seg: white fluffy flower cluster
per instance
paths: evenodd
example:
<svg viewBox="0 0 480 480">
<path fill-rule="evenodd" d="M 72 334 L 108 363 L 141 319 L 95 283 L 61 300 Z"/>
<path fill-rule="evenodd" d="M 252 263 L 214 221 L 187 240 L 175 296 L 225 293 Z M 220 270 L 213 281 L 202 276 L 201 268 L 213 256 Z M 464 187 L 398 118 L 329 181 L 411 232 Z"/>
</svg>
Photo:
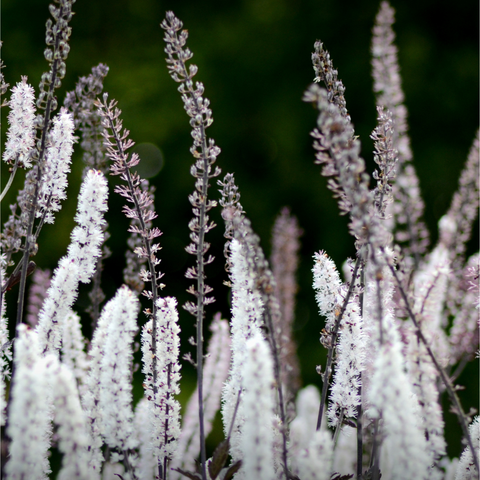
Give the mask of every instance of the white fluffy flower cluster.
<svg viewBox="0 0 480 480">
<path fill-rule="evenodd" d="M 359 389 L 361 385 L 360 374 L 364 369 L 365 345 L 365 335 L 363 331 L 363 320 L 360 314 L 360 309 L 358 305 L 355 301 L 349 301 L 340 324 L 340 336 L 337 346 L 335 371 L 330 396 L 330 403 L 327 415 L 331 426 L 337 426 L 340 417 L 351 418 L 357 418 L 357 407 L 361 402 L 361 397 L 359 394 Z"/>
<path fill-rule="evenodd" d="M 53 120 L 53 127 L 49 136 L 49 145 L 47 150 L 42 179 L 41 187 L 38 201 L 39 209 L 36 213 L 37 218 L 45 214 L 45 223 L 54 224 L 54 213 L 59 211 L 61 208 L 60 202 L 66 199 L 66 189 L 68 184 L 67 175 L 70 171 L 71 157 L 73 152 L 74 134 L 74 122 L 73 115 L 64 108 L 62 108 L 59 113 Z"/>
<path fill-rule="evenodd" d="M 51 412 L 47 385 L 40 363 L 40 350 L 37 335 L 24 324 L 20 324 L 18 328 L 18 337 L 15 343 L 15 356 L 14 361 L 16 372 L 11 394 L 11 405 L 7 433 L 11 440 L 9 451 L 10 458 L 5 467 L 7 480 L 28 478 L 34 480 L 43 480 L 50 471 L 47 455 L 49 444 Z"/>
<path fill-rule="evenodd" d="M 320 314 L 326 318 L 326 330 L 329 331 L 334 324 L 338 309 L 342 302 L 340 294 L 342 282 L 341 282 L 338 271 L 332 259 L 325 253 L 325 252 L 321 251 L 314 254 L 315 264 L 313 268 L 314 280 L 313 286 L 316 292 L 316 299 Z"/>
<path fill-rule="evenodd" d="M 135 448 L 137 444 L 134 434 L 133 422 L 132 399 L 131 367 L 133 360 L 133 341 L 138 329 L 137 324 L 137 317 L 140 307 L 138 298 L 124 285 L 119 290 L 115 297 L 114 306 L 107 329 L 103 356 L 101 360 L 100 377 L 100 405 L 103 415 L 103 432 L 107 444 L 112 448 L 116 448 L 123 451 Z"/>
<path fill-rule="evenodd" d="M 359 313 L 360 309 L 357 301 L 351 298 L 345 308 L 339 327 L 339 342 L 336 346 L 336 364 L 329 404 L 328 417 L 330 426 L 336 426 L 340 418 L 356 418 L 357 414 L 356 408 L 362 402 L 359 394 L 360 380 L 360 374 L 364 368 L 365 336 L 363 332 L 363 320 Z M 347 286 L 341 283 L 338 271 L 333 261 L 323 252 L 315 253 L 314 278 L 314 287 L 316 291 L 316 299 L 321 315 L 326 317 L 326 333 L 320 341 L 328 348 L 332 347 L 330 335 L 340 314 L 347 295 Z"/>
<path fill-rule="evenodd" d="M 60 260 L 59 265 L 55 271 L 46 298 L 39 316 L 37 328 L 40 338 L 40 345 L 43 353 L 50 351 L 58 351 L 61 346 L 61 340 L 64 320 L 68 314 L 77 296 L 78 282 L 88 283 L 95 270 L 96 260 L 100 255 L 104 234 L 101 228 L 104 222 L 103 215 L 107 208 L 108 187 L 106 178 L 101 172 L 90 170 L 82 184 L 75 221 L 79 224 L 72 232 L 72 241 L 68 249 L 68 254 Z"/>
<path fill-rule="evenodd" d="M 474 458 L 469 447 L 466 447 L 461 456 L 457 468 L 455 480 L 471 480 L 477 478 L 478 474 L 475 467 Z M 471 437 L 477 459 L 480 461 L 480 417 L 477 415 L 469 427 L 469 433 Z"/>
<path fill-rule="evenodd" d="M 418 412 L 418 402 L 412 391 L 412 387 L 404 370 L 404 364 L 398 332 L 391 337 L 398 337 L 392 342 L 388 341 L 381 346 L 374 364 L 374 373 L 369 392 L 369 399 L 372 407 L 369 412 L 372 417 L 382 416 L 384 438 L 382 443 L 380 463 L 383 477 L 393 480 L 405 480 L 414 478 L 420 480 L 429 478 L 428 469 L 432 462 Z"/>
<path fill-rule="evenodd" d="M 238 395 L 244 385 L 242 379 L 242 371 L 246 356 L 245 344 L 248 339 L 260 332 L 259 325 L 262 317 L 263 309 L 260 294 L 253 286 L 253 278 L 249 273 L 244 249 L 238 240 L 234 239 L 230 242 L 231 257 L 232 304 L 231 335 L 232 341 L 231 345 L 232 359 L 229 378 L 225 385 L 222 396 L 222 411 L 224 431 L 227 437 L 231 429 L 230 453 L 234 461 L 240 459 L 242 454 L 240 446 L 240 431 L 244 422 L 243 407 L 241 402 L 235 418 L 235 423 L 232 429 L 232 422 Z"/>
<path fill-rule="evenodd" d="M 32 86 L 27 83 L 27 77 L 23 76 L 22 81 L 12 88 L 12 95 L 9 104 L 11 109 L 8 116 L 8 120 L 10 127 L 7 133 L 7 139 L 3 156 L 3 161 L 14 164 L 18 157 L 18 166 L 28 168 L 32 168 L 31 157 L 31 152 L 35 144 L 35 128 L 34 123 L 35 119 L 34 90 Z"/>
<path fill-rule="evenodd" d="M 80 191 L 77 212 L 74 220 L 79 224 L 72 232 L 72 241 L 68 249 L 68 256 L 74 259 L 80 269 L 79 278 L 82 283 L 89 283 L 94 272 L 97 260 L 101 253 L 101 248 L 104 238 L 104 233 L 102 227 L 105 223 L 103 215 L 108 209 L 107 201 L 108 195 L 108 184 L 106 178 L 100 171 L 90 170 L 87 174 Z"/>
<path fill-rule="evenodd" d="M 246 352 L 246 358 L 242 369 L 245 391 L 242 397 L 242 401 L 244 412 L 249 413 L 245 417 L 241 439 L 241 446 L 243 461 L 242 468 L 245 479 L 258 478 L 265 480 L 272 480 L 277 478 L 274 468 L 274 429 L 275 419 L 274 410 L 275 406 L 274 393 L 273 361 L 268 344 L 259 332 L 253 335 L 245 344 Z"/>
<path fill-rule="evenodd" d="M 178 324 L 177 302 L 175 298 L 169 297 L 157 299 L 156 338 L 156 353 L 153 352 L 153 321 L 151 320 L 145 324 L 142 330 L 142 353 L 145 396 L 149 401 L 150 423 L 152 443 L 159 464 L 163 464 L 165 459 L 171 459 L 177 447 L 177 441 L 180 435 L 180 405 L 175 396 L 179 394 L 180 371 L 181 367 L 178 360 L 180 343 L 179 335 L 180 331 Z M 154 358 L 157 359 L 154 373 Z"/>
</svg>

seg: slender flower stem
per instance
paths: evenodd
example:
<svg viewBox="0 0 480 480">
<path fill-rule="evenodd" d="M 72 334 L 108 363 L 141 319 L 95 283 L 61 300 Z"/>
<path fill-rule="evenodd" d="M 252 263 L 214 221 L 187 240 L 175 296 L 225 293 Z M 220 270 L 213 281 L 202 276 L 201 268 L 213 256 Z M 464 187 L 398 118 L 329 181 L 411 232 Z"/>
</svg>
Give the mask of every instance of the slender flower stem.
<svg viewBox="0 0 480 480">
<path fill-rule="evenodd" d="M 189 224 L 191 232 L 190 237 L 192 242 L 187 248 L 187 252 L 196 255 L 196 267 L 187 269 L 187 278 L 196 279 L 196 289 L 192 285 L 188 291 L 196 296 L 196 305 L 188 301 L 184 308 L 196 318 L 196 360 L 200 440 L 200 464 L 202 480 L 207 480 L 206 465 L 206 456 L 203 393 L 203 323 L 205 315 L 204 311 L 205 305 L 213 302 L 214 298 L 205 296 L 212 290 L 205 282 L 205 266 L 213 260 L 212 255 L 207 259 L 203 258 L 209 247 L 209 243 L 205 241 L 205 234 L 214 227 L 214 223 L 209 223 L 208 211 L 215 206 L 216 202 L 208 200 L 209 179 L 219 175 L 221 170 L 217 167 L 213 172 L 212 167 L 220 151 L 211 138 L 207 140 L 206 130 L 213 121 L 208 99 L 203 97 L 204 86 L 196 81 L 195 88 L 192 80 L 198 69 L 196 65 L 190 64 L 187 69 L 186 63 L 193 55 L 189 48 L 184 48 L 188 37 L 188 31 L 182 30 L 183 24 L 171 11 L 166 13 L 166 18 L 160 26 L 165 30 L 165 37 L 168 69 L 173 80 L 180 83 L 179 89 L 192 128 L 193 145 L 191 152 L 196 160 L 191 169 L 191 174 L 196 178 L 195 191 L 189 198 L 193 208 L 194 217 Z"/>
<path fill-rule="evenodd" d="M 15 177 L 16 172 L 18 168 L 18 157 L 14 165 L 8 181 L 6 185 L 0 195 L 0 202 L 1 202 L 8 191 Z"/>
<path fill-rule="evenodd" d="M 323 377 L 323 384 L 321 400 L 317 422 L 316 431 L 320 430 L 328 391 L 329 377 L 330 377 L 333 359 L 333 353 L 335 346 L 340 324 L 353 291 L 357 274 L 361 261 L 360 257 L 357 257 L 352 275 L 352 279 L 340 313 L 336 320 L 331 338 L 331 347 L 328 351 L 327 361 L 325 371 Z"/>
<path fill-rule="evenodd" d="M 362 476 L 363 462 L 363 415 L 362 402 L 360 402 L 357 407 L 357 480 L 361 480 Z M 359 376 L 360 383 L 359 390 L 358 388 L 360 398 L 362 395 L 362 383 L 361 385 L 362 377 L 362 372 L 360 372 Z"/>
<path fill-rule="evenodd" d="M 204 309 L 204 291 L 205 287 L 204 280 L 204 242 L 206 221 L 206 203 L 202 201 L 200 207 L 197 258 L 197 290 L 196 333 L 197 357 L 196 355 L 197 373 L 197 380 L 199 415 L 200 444 L 201 454 L 201 465 L 202 479 L 206 480 L 206 450 L 204 420 L 203 395 L 203 331 Z M 204 170 L 202 178 L 202 196 L 207 199 L 209 163 L 205 155 L 203 159 L 204 165 Z M 201 131 L 202 152 L 205 152 L 207 147 L 206 141 L 205 130 L 202 124 Z"/>
</svg>

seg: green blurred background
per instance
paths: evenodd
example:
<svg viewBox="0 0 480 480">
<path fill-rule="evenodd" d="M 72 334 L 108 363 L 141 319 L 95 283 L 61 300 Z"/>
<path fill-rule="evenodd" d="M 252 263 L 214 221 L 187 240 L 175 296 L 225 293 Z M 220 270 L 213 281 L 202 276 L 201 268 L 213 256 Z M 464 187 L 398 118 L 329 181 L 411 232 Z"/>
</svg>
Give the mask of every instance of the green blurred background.
<svg viewBox="0 0 480 480">
<path fill-rule="evenodd" d="M 240 189 L 242 203 L 266 251 L 270 254 L 270 231 L 277 213 L 286 204 L 298 218 L 303 233 L 295 330 L 305 383 L 321 384 L 314 367 L 326 358 L 317 338 L 324 323 L 318 316 L 311 284 L 312 253 L 325 249 L 340 266 L 347 257 L 354 255 L 353 241 L 318 168 L 313 162 L 314 156 L 309 133 L 315 126 L 316 112 L 300 98 L 314 77 L 310 57 L 315 39 L 322 39 L 346 88 L 346 104 L 362 143 L 362 153 L 371 172 L 373 168 L 371 134 L 376 119 L 369 54 L 373 21 L 379 7 L 379 1 L 250 0 L 206 1 L 119 0 L 115 1 L 79 0 L 74 6 L 70 55 L 67 61 L 67 75 L 59 94 L 60 104 L 80 75 L 87 75 L 100 61 L 111 67 L 104 86 L 123 111 L 124 126 L 130 130 L 132 139 L 143 148 L 144 160 L 161 157 L 161 171 L 149 180 L 156 185 L 157 226 L 163 231 L 161 255 L 166 295 L 176 295 L 181 305 L 187 298 L 184 272 L 195 260 L 183 251 L 189 240 L 187 224 L 192 215 L 187 197 L 194 187 L 189 173 L 191 140 L 189 123 L 177 90 L 165 67 L 163 33 L 159 26 L 167 10 L 173 10 L 190 33 L 188 44 L 200 69 L 196 78 L 204 83 L 215 121 L 208 133 L 223 150 L 217 161 L 223 173 L 234 172 Z M 395 26 L 415 163 L 426 204 L 425 216 L 434 243 L 437 237 L 437 221 L 447 210 L 478 125 L 479 92 L 478 73 L 478 0 L 441 1 L 427 0 L 403 0 L 392 3 L 397 12 Z M 3 0 L 1 5 L 4 75 L 12 86 L 25 74 L 36 90 L 44 68 L 44 25 L 48 15 L 47 0 Z M 44 226 L 37 263 L 44 268 L 54 268 L 59 257 L 65 254 L 73 221 L 82 165 L 77 147 L 68 198 L 54 226 Z M 121 283 L 127 223 L 121 212 L 123 201 L 111 192 L 109 217 L 113 255 L 106 263 L 103 285 L 109 299 Z M 209 234 L 217 260 L 207 271 L 218 302 L 207 310 L 210 318 L 218 309 L 228 316 L 228 291 L 223 285 L 223 226 L 218 209 L 211 215 L 220 226 Z M 459 381 L 468 387 L 462 398 L 467 408 L 478 405 L 478 361 L 469 367 Z M 455 418 L 446 413 L 449 454 L 458 455 L 461 449 Z M 181 325 L 185 339 L 193 333 L 193 319 L 180 308 Z M 194 386 L 192 368 L 184 366 L 183 401 Z M 478 222 L 468 252 L 478 251 Z M 2 204 L 2 221 L 6 220 L 12 195 Z M 78 302 L 80 312 L 88 303 L 83 289 Z M 2 184 L 6 182 L 8 171 L 2 167 Z M 141 383 L 135 391 L 137 400 L 141 394 Z M 11 294 L 10 305 L 15 304 L 15 291 Z M 184 341 L 183 354 L 191 347 Z M 217 198 L 216 187 L 211 189 L 212 197 Z M 3 109 L 2 125 L 8 112 Z M 88 335 L 88 316 L 84 319 Z"/>
</svg>

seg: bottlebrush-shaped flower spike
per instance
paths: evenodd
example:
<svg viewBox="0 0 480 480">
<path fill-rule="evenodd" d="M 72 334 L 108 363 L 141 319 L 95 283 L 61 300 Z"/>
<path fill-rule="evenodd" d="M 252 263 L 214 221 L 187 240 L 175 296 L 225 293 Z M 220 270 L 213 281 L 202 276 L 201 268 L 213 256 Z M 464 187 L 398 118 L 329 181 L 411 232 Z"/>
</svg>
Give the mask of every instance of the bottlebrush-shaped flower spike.
<svg viewBox="0 0 480 480">
<path fill-rule="evenodd" d="M 333 458 L 333 443 L 331 435 L 328 430 L 320 430 L 314 432 L 307 448 L 301 452 L 297 459 L 298 465 L 298 472 L 300 480 L 327 480 L 331 478 Z"/>
<path fill-rule="evenodd" d="M 229 378 L 224 387 L 222 395 L 222 413 L 225 436 L 231 431 L 230 446 L 230 453 L 234 461 L 241 459 L 242 454 L 240 443 L 242 426 L 245 420 L 244 405 L 241 401 L 232 427 L 233 416 L 239 393 L 245 386 L 243 376 L 243 370 L 246 359 L 246 343 L 248 339 L 260 333 L 260 328 L 263 311 L 263 306 L 260 295 L 254 284 L 253 277 L 250 275 L 245 257 L 245 249 L 236 238 L 230 242 L 230 275 L 232 286 L 232 296 L 231 343 L 232 357 Z"/>
<path fill-rule="evenodd" d="M 15 345 L 15 380 L 12 385 L 11 400 L 7 433 L 11 440 L 9 451 L 9 459 L 5 466 L 6 478 L 10 480 L 20 480 L 28 478 L 34 480 L 45 480 L 50 472 L 48 457 L 51 430 L 50 425 L 52 414 L 50 406 L 51 395 L 45 373 L 45 365 L 40 362 L 41 354 L 37 333 L 24 324 L 19 324 L 18 329 L 18 335 Z"/>
<path fill-rule="evenodd" d="M 313 286 L 316 292 L 316 299 L 320 314 L 326 318 L 326 325 L 325 329 L 330 332 L 335 322 L 336 314 L 336 310 L 341 303 L 341 291 L 342 283 L 337 269 L 332 259 L 324 252 L 321 251 L 314 254 L 315 264 L 313 268 L 314 280 Z"/>
<path fill-rule="evenodd" d="M 9 103 L 10 109 L 8 120 L 10 126 L 7 132 L 7 140 L 3 154 L 3 160 L 12 165 L 17 162 L 18 166 L 24 168 L 32 168 L 31 157 L 32 150 L 35 146 L 35 99 L 33 87 L 27 83 L 27 77 L 23 76 L 22 81 L 12 88 L 12 95 Z"/>
<path fill-rule="evenodd" d="M 100 394 L 99 399 L 103 422 L 103 434 L 110 448 L 118 450 L 119 460 L 124 460 L 124 452 L 135 448 L 137 444 L 133 426 L 132 393 L 131 372 L 133 360 L 133 339 L 138 330 L 137 323 L 137 317 L 140 307 L 138 299 L 127 287 L 123 286 L 117 292 L 114 299 L 113 306 L 105 340 L 104 354 L 101 360 L 100 381 Z"/>
<path fill-rule="evenodd" d="M 79 280 L 83 283 L 89 283 L 95 269 L 97 259 L 101 254 L 101 248 L 104 238 L 104 234 L 102 226 L 105 222 L 104 218 L 104 214 L 108 209 L 107 201 L 108 193 L 108 185 L 105 176 L 99 171 L 90 170 L 86 176 L 81 188 L 79 198 L 79 202 L 75 219 L 78 224 L 74 229 L 72 233 L 72 241 L 68 249 L 68 256 L 73 259 L 79 268 L 80 272 Z"/>
<path fill-rule="evenodd" d="M 322 176 L 330 177 L 328 187 L 338 199 L 339 206 L 341 213 L 350 215 L 349 230 L 356 240 L 357 251 L 368 242 L 375 251 L 380 246 L 385 246 L 390 240 L 386 233 L 384 226 L 380 223 L 373 210 L 369 188 L 369 177 L 365 170 L 365 162 L 360 156 L 360 143 L 353 135 L 353 128 L 351 124 L 341 113 L 339 107 L 330 101 L 328 92 L 314 83 L 304 94 L 303 100 L 314 104 L 319 110 L 316 129 L 311 134 L 314 139 L 314 147 L 317 152 L 316 157 L 316 163 L 323 165 Z"/>
<path fill-rule="evenodd" d="M 241 443 L 244 478 L 248 479 L 259 478 L 263 480 L 272 480 L 277 478 L 274 468 L 274 424 L 275 420 L 274 411 L 275 407 L 274 398 L 275 390 L 274 386 L 273 363 L 269 345 L 259 332 L 246 341 L 246 356 L 243 368 L 243 379 L 245 390 L 242 400 L 245 416 L 245 422 L 242 428 Z"/>
<path fill-rule="evenodd" d="M 108 302 L 103 308 L 93 335 L 89 352 L 89 369 L 86 381 L 86 387 L 82 394 L 82 404 L 87 416 L 90 429 L 90 453 L 89 464 L 94 473 L 102 471 L 102 463 L 104 459 L 101 449 L 103 442 L 101 435 L 104 431 L 103 410 L 99 402 L 101 386 L 102 368 L 109 325 L 113 322 L 113 318 L 118 312 L 118 297 L 119 291 L 117 295 Z"/>
<path fill-rule="evenodd" d="M 107 209 L 107 199 L 108 191 L 106 179 L 100 172 L 91 170 L 86 177 L 81 187 L 76 218 L 78 226 L 74 228 L 71 236 L 72 240 L 68 250 L 68 254 L 60 260 L 59 265 L 55 271 L 46 298 L 39 316 L 39 321 L 36 329 L 39 334 L 40 345 L 43 353 L 50 351 L 58 351 L 61 346 L 62 324 L 77 297 L 78 282 L 88 283 L 94 272 L 96 260 L 101 253 L 100 247 L 103 240 L 103 232 L 100 226 L 104 223 L 103 214 Z"/>
<path fill-rule="evenodd" d="M 177 302 L 175 298 L 169 297 L 157 299 L 157 309 L 156 354 L 153 350 L 153 340 L 152 319 L 142 327 L 142 356 L 143 366 L 142 371 L 145 375 L 144 386 L 145 393 L 149 406 L 150 427 L 152 443 L 159 467 L 163 472 L 161 478 L 165 478 L 168 461 L 172 459 L 175 452 L 180 434 L 180 404 L 175 397 L 179 392 L 180 371 L 181 367 L 179 363 L 179 334 L 180 330 L 178 323 Z M 157 356 L 157 377 L 153 376 L 153 364 L 154 356 Z"/>
<path fill-rule="evenodd" d="M 365 335 L 363 331 L 363 320 L 360 314 L 360 308 L 357 302 L 351 299 L 347 305 L 339 329 L 340 337 L 336 349 L 336 363 L 330 396 L 330 403 L 327 415 L 331 426 L 337 426 L 341 418 L 356 418 L 358 406 L 362 400 L 358 390 L 361 385 L 360 374 L 364 369 L 365 345 Z M 346 297 L 347 288 L 344 286 L 342 294 Z"/>
<path fill-rule="evenodd" d="M 329 425 L 336 426 L 340 418 L 347 417 L 356 418 L 356 408 L 360 403 L 361 399 L 358 394 L 360 383 L 359 375 L 364 368 L 365 342 L 363 331 L 363 323 L 357 302 L 352 299 L 347 302 L 339 327 L 339 341 L 338 345 L 332 345 L 333 333 L 335 325 L 347 297 L 347 287 L 342 284 L 334 262 L 322 251 L 314 255 L 315 264 L 313 269 L 317 303 L 321 314 L 327 318 L 325 329 L 322 334 L 321 341 L 326 348 L 336 348 L 336 367 L 330 397 L 330 404 L 328 412 Z"/>
<path fill-rule="evenodd" d="M 86 415 L 81 406 L 75 378 L 71 370 L 64 364 L 59 362 L 58 357 L 54 355 L 49 355 L 41 360 L 46 366 L 46 373 L 52 393 L 52 401 L 54 408 L 54 421 L 57 427 L 56 432 L 58 439 L 58 448 L 62 455 L 62 465 L 57 477 L 60 480 L 69 480 L 73 479 L 84 480 L 97 480 L 101 476 L 92 474 L 88 467 L 88 440 Z"/>
<path fill-rule="evenodd" d="M 150 423 L 149 401 L 144 397 L 136 404 L 134 423 L 136 435 L 139 446 L 139 461 L 135 472 L 139 480 L 151 480 L 155 478 L 158 471 L 158 465 L 154 450 L 153 451 L 151 440 L 151 433 L 149 428 L 144 427 Z M 169 479 L 172 479 L 175 472 L 171 471 Z"/>
<path fill-rule="evenodd" d="M 67 175 L 70 171 L 70 167 L 73 150 L 73 144 L 75 140 L 73 116 L 66 109 L 62 107 L 59 113 L 53 120 L 53 127 L 49 137 L 49 144 L 47 151 L 41 179 L 41 186 L 38 199 L 38 207 L 36 213 L 36 217 L 44 217 L 44 222 L 54 224 L 54 213 L 61 209 L 61 201 L 66 200 Z"/>
<path fill-rule="evenodd" d="M 426 443 L 424 431 L 419 422 L 417 401 L 412 391 L 412 387 L 405 372 L 398 331 L 390 331 L 391 340 L 385 341 L 381 346 L 374 364 L 374 372 L 368 395 L 372 407 L 369 413 L 371 417 L 378 418 L 381 414 L 383 429 L 383 439 L 380 449 L 380 467 L 383 477 L 393 480 L 406 480 L 414 478 L 420 480 L 427 480 L 429 476 L 428 470 L 433 460 Z"/>
</svg>

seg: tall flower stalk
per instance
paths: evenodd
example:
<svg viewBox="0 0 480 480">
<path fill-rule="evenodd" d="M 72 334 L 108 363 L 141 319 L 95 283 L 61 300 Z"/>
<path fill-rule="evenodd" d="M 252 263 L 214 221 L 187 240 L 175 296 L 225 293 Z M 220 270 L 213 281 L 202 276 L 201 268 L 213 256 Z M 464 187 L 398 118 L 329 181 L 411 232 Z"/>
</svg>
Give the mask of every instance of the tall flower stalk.
<svg viewBox="0 0 480 480">
<path fill-rule="evenodd" d="M 25 199 L 24 203 L 25 207 L 24 213 L 28 219 L 21 263 L 21 273 L 18 299 L 17 324 L 23 321 L 24 300 L 29 258 L 34 250 L 39 231 L 34 233 L 34 224 L 37 208 L 48 144 L 51 115 L 58 105 L 54 92 L 61 84 L 66 72 L 66 66 L 65 62 L 70 49 L 68 42 L 71 32 L 69 23 L 73 16 L 72 7 L 75 0 L 54 0 L 60 6 L 50 5 L 50 12 L 56 25 L 49 19 L 46 25 L 46 41 L 47 47 L 44 53 L 45 58 L 50 65 L 50 70 L 42 75 L 40 86 L 40 92 L 37 102 L 37 109 L 44 110 L 44 114 L 38 114 L 35 121 L 36 127 L 39 131 L 39 137 L 37 137 L 36 150 L 33 154 L 32 159 L 34 166 L 27 175 L 24 188 Z M 42 217 L 40 224 L 44 223 Z"/>
<path fill-rule="evenodd" d="M 203 323 L 205 315 L 204 307 L 213 302 L 215 298 L 207 296 L 213 289 L 205 283 L 205 266 L 213 261 L 213 256 L 205 257 L 210 245 L 205 239 L 206 233 L 216 226 L 209 219 L 208 213 L 217 203 L 208 199 L 209 180 L 221 174 L 219 166 L 212 168 L 220 151 L 213 139 L 207 138 L 206 131 L 213 121 L 208 99 L 203 97 L 204 87 L 200 82 L 193 83 L 193 79 L 198 69 L 196 65 L 190 64 L 187 68 L 187 62 L 193 55 L 189 49 L 185 48 L 188 32 L 184 30 L 182 22 L 171 12 L 167 12 L 166 17 L 161 26 L 165 31 L 164 39 L 166 44 L 167 66 L 172 78 L 180 84 L 178 88 L 192 128 L 193 145 L 190 150 L 196 161 L 189 171 L 196 179 L 194 192 L 189 197 L 193 210 L 194 217 L 189 223 L 191 243 L 186 249 L 188 253 L 196 256 L 196 266 L 188 269 L 186 275 L 189 279 L 196 280 L 196 286 L 192 285 L 187 291 L 196 297 L 196 303 L 190 301 L 183 307 L 196 318 L 196 341 L 197 353 L 196 358 L 201 457 L 201 471 L 203 480 L 206 480 L 206 460 L 203 388 Z"/>
<path fill-rule="evenodd" d="M 110 169 L 112 175 L 118 175 L 127 184 L 116 186 L 115 191 L 125 198 L 132 207 L 125 205 L 123 211 L 126 217 L 136 221 L 130 225 L 129 232 L 138 234 L 141 238 L 143 245 L 135 249 L 135 254 L 146 261 L 148 269 L 143 269 L 140 274 L 142 280 L 150 285 L 151 290 L 144 290 L 143 294 L 151 301 L 152 309 L 146 310 L 147 316 L 152 319 L 152 329 L 156 333 L 157 303 L 159 293 L 163 286 L 160 280 L 163 274 L 158 271 L 159 260 L 156 255 L 161 248 L 159 243 L 154 243 L 155 239 L 161 235 L 161 231 L 157 228 L 151 228 L 151 221 L 157 217 L 153 206 L 154 198 L 151 192 L 142 188 L 143 179 L 137 174 L 130 170 L 139 164 L 140 159 L 138 155 L 134 153 L 130 155 L 128 151 L 135 143 L 128 137 L 129 131 L 123 128 L 123 124 L 120 118 L 121 112 L 116 106 L 118 102 L 114 100 L 108 101 L 108 94 L 104 93 L 102 102 L 97 100 L 96 104 L 102 117 L 103 134 L 108 157 L 114 162 Z M 154 384 L 156 384 L 157 369 L 156 362 L 156 342 L 154 337 L 152 347 Z"/>
</svg>

